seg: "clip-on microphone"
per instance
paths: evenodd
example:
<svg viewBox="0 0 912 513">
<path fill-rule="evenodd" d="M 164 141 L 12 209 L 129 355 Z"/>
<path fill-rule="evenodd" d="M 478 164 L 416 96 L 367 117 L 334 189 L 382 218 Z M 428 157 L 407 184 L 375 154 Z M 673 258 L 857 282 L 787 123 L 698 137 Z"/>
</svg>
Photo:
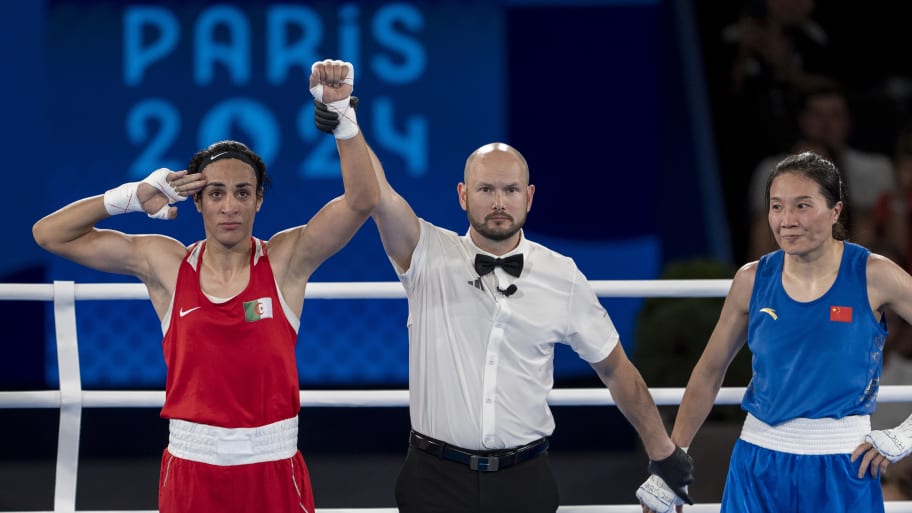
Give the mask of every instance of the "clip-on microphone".
<svg viewBox="0 0 912 513">
<path fill-rule="evenodd" d="M 504 295 L 504 296 L 508 297 L 514 294 L 518 289 L 516 285 L 514 284 L 510 284 L 506 289 L 502 289 L 498 287 L 497 286 L 497 291 Z"/>
</svg>

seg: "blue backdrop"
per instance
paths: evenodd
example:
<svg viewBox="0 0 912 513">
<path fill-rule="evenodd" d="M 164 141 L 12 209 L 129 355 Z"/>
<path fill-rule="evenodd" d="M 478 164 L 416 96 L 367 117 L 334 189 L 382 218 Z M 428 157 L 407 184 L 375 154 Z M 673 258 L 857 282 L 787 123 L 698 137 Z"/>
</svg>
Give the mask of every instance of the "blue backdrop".
<svg viewBox="0 0 912 513">
<path fill-rule="evenodd" d="M 356 68 L 355 94 L 363 97 L 358 119 L 393 183 L 422 218 L 463 233 L 468 225 L 455 197 L 465 157 L 475 148 L 494 139 L 512 143 L 526 155 L 538 193 L 526 229 L 527 237 L 575 258 L 589 279 L 648 279 L 657 277 L 670 252 L 662 243 L 668 230 L 659 207 L 669 183 L 660 168 L 682 151 L 665 137 L 678 89 L 665 80 L 666 8 L 658 1 L 579 2 L 557 6 L 544 2 L 436 2 L 286 3 L 131 2 L 55 0 L 14 7 L 4 42 L 21 73 L 5 86 L 4 106 L 22 122 L 2 134 L 22 149 L 13 159 L 25 194 L 13 200 L 15 250 L 0 255 L 0 274 L 11 281 L 132 282 L 132 278 L 97 273 L 39 251 L 28 230 L 37 218 L 69 202 L 142 177 L 159 166 L 182 169 L 195 151 L 219 139 L 241 139 L 263 156 L 273 181 L 253 233 L 264 239 L 289 226 L 305 223 L 321 205 L 342 192 L 334 141 L 314 129 L 307 79 L 311 62 L 328 57 L 353 61 Z M 404 384 L 408 378 L 405 300 L 311 300 L 305 304 L 297 357 L 304 386 L 352 386 Z M 160 328 L 150 303 L 143 301 L 91 301 L 76 305 L 83 377 L 86 387 L 160 387 L 164 382 Z M 312 281 L 392 281 L 396 278 L 370 221 L 354 240 L 316 272 Z M 192 205 L 181 204 L 178 220 L 163 223 L 137 215 L 113 217 L 102 226 L 137 233 L 158 231 L 188 244 L 203 236 L 201 221 Z M 22 361 L 38 361 L 27 345 L 38 335 L 42 340 L 41 377 L 53 386 L 56 378 L 52 317 L 46 310 L 44 320 L 15 334 Z M 629 350 L 641 299 L 604 300 Z M 587 364 L 561 349 L 558 356 L 557 379 L 593 375 Z M 690 162 L 685 155 L 676 164 L 677 180 L 686 181 Z M 702 251 L 699 235 L 689 241 Z"/>
</svg>

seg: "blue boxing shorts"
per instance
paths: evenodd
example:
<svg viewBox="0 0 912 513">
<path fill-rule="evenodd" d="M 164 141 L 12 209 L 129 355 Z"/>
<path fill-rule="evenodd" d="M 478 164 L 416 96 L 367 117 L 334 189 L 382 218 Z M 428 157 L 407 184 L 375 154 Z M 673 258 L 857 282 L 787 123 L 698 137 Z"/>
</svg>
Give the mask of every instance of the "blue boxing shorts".
<svg viewBox="0 0 912 513">
<path fill-rule="evenodd" d="M 721 505 L 721 513 L 814 513 L 824 511 L 834 513 L 865 512 L 884 513 L 884 503 L 879 479 L 871 476 L 868 471 L 862 479 L 857 478 L 858 462 L 850 462 L 850 454 L 795 454 L 767 449 L 739 439 L 733 449 Z"/>
</svg>

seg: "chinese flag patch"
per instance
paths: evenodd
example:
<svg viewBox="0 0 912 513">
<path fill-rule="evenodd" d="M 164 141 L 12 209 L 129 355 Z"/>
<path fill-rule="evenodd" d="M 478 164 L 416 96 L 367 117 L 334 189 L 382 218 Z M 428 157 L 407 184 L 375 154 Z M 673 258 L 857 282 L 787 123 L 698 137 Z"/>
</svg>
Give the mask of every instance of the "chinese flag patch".
<svg viewBox="0 0 912 513">
<path fill-rule="evenodd" d="M 839 322 L 852 323 L 852 308 L 844 306 L 830 306 L 830 321 L 835 322 Z"/>
</svg>

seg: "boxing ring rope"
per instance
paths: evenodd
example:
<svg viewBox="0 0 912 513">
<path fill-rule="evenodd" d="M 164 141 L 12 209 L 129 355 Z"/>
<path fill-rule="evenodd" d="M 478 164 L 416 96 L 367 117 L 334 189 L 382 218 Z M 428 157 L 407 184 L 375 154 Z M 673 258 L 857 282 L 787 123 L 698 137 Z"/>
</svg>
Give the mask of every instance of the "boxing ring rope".
<svg viewBox="0 0 912 513">
<path fill-rule="evenodd" d="M 80 300 L 149 299 L 143 284 L 79 284 L 68 281 L 58 281 L 51 284 L 0 284 L 0 301 L 53 301 L 60 390 L 0 392 L 0 409 L 55 408 L 60 410 L 53 513 L 75 512 L 78 454 L 82 408 L 136 408 L 161 407 L 164 402 L 164 391 L 83 391 L 81 385 L 76 328 L 75 303 Z M 724 297 L 732 280 L 630 280 L 590 281 L 598 297 Z M 301 390 L 301 407 L 403 407 L 408 405 L 408 390 L 328 391 L 311 391 Z M 345 283 L 310 283 L 306 291 L 306 299 L 385 299 L 406 298 L 399 282 L 349 282 Z M 588 389 L 554 389 L 549 396 L 549 404 L 559 406 L 615 405 L 610 393 L 606 388 Z M 558 513 L 638 513 L 642 510 L 638 504 L 623 505 L 561 506 Z M 912 386 L 882 386 L 878 398 L 878 402 L 904 402 L 912 400 Z M 650 390 L 657 405 L 678 405 L 683 395 L 684 388 L 655 388 Z M 715 405 L 734 405 L 740 403 L 745 387 L 728 387 L 720 389 Z M 316 513 L 397 513 L 395 508 L 321 509 Z M 912 513 L 912 501 L 898 501 L 885 504 L 887 513 Z M 719 511 L 719 504 L 699 504 L 686 507 L 685 511 L 696 513 L 714 513 Z M 128 512 L 105 511 L 104 513 L 156 513 L 152 511 L 133 510 Z M 97 513 L 80 509 L 81 513 Z"/>
</svg>

